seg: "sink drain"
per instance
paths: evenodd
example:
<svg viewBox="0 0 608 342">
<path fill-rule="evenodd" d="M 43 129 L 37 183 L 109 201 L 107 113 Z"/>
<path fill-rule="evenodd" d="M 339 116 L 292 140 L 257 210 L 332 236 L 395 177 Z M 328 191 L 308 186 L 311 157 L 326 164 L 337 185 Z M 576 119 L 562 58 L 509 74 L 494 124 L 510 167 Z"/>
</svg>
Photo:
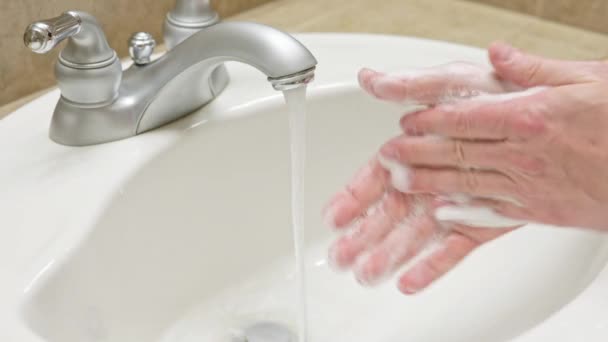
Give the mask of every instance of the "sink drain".
<svg viewBox="0 0 608 342">
<path fill-rule="evenodd" d="M 296 342 L 296 337 L 288 328 L 280 324 L 273 322 L 258 322 L 246 328 L 242 331 L 242 335 L 235 339 L 235 342 Z"/>
</svg>

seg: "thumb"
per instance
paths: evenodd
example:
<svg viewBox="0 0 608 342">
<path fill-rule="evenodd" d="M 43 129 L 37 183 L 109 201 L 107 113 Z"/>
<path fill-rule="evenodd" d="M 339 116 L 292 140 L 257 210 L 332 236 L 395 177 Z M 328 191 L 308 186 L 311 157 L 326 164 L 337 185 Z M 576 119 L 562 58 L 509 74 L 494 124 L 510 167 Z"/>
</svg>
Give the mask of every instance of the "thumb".
<svg viewBox="0 0 608 342">
<path fill-rule="evenodd" d="M 563 61 L 544 58 L 522 52 L 507 44 L 499 42 L 494 42 L 488 49 L 490 61 L 494 67 L 497 75 L 504 80 L 509 81 L 526 88 L 538 86 L 558 86 L 575 83 L 581 83 L 590 81 L 592 75 L 589 71 L 592 62 Z"/>
</svg>

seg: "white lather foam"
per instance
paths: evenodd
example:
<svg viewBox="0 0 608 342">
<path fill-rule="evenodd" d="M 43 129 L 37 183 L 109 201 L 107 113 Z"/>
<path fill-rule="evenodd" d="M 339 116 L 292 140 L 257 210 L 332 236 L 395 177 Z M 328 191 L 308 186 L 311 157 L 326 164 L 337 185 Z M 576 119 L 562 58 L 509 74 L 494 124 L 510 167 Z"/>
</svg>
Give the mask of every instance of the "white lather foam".
<svg viewBox="0 0 608 342">
<path fill-rule="evenodd" d="M 440 221 L 457 223 L 475 227 L 492 228 L 498 228 L 513 227 L 523 225 L 527 223 L 526 221 L 517 220 L 505 217 L 495 212 L 493 209 L 485 207 L 477 207 L 462 205 L 457 206 L 447 206 L 438 208 L 435 212 L 435 218 Z"/>
<path fill-rule="evenodd" d="M 391 184 L 393 187 L 401 192 L 407 192 L 410 187 L 410 169 L 396 160 L 389 159 L 379 154 L 377 157 L 380 164 L 387 170 L 388 170 L 391 176 Z"/>
<path fill-rule="evenodd" d="M 454 194 L 448 197 L 459 205 L 447 206 L 437 209 L 434 214 L 436 219 L 443 222 L 452 222 L 474 227 L 493 228 L 501 228 L 519 226 L 528 223 L 525 221 L 515 220 L 496 213 L 493 209 L 485 207 L 475 207 L 467 205 L 469 201 L 470 197 L 463 194 Z M 408 193 L 411 184 L 410 176 L 411 172 L 409 168 L 397 161 L 378 155 L 378 162 L 391 174 L 391 185 L 400 192 Z M 514 203 L 516 203 L 513 199 L 500 197 L 500 199 Z"/>
</svg>

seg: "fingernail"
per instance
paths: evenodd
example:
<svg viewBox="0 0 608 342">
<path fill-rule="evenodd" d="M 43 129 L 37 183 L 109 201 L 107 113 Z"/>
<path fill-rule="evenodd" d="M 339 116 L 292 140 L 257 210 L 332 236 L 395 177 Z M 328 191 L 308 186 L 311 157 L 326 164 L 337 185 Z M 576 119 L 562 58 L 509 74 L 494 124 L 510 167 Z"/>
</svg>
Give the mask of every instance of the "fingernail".
<svg viewBox="0 0 608 342">
<path fill-rule="evenodd" d="M 397 150 L 395 146 L 394 146 L 389 143 L 389 144 L 384 145 L 380 150 L 381 155 L 384 157 L 388 159 L 398 160 L 399 159 L 399 155 Z"/>
<path fill-rule="evenodd" d="M 403 131 L 406 135 L 418 136 L 420 134 L 415 124 L 409 122 L 412 120 L 409 118 L 410 114 L 408 114 L 403 116 L 400 120 L 400 125 Z"/>
<path fill-rule="evenodd" d="M 424 269 L 419 266 L 415 266 L 407 272 L 405 276 L 400 279 L 398 286 L 401 291 L 406 294 L 414 294 L 419 292 L 423 290 L 428 283 L 424 280 L 429 278 L 429 274 Z"/>
<path fill-rule="evenodd" d="M 336 230 L 337 228 L 335 220 L 335 210 L 333 206 L 329 206 L 324 209 L 322 213 L 323 219 L 323 224 L 327 227 L 333 230 Z"/>
<path fill-rule="evenodd" d="M 419 135 L 418 129 L 413 125 L 409 125 L 404 127 L 404 132 L 408 135 L 415 136 Z"/>
<path fill-rule="evenodd" d="M 377 73 L 377 72 L 369 68 L 362 68 L 359 72 L 359 76 L 361 77 L 365 77 L 370 76 Z"/>
<path fill-rule="evenodd" d="M 371 91 L 371 87 L 370 84 L 372 80 L 373 77 L 379 73 L 369 68 L 364 68 L 359 71 L 358 76 L 358 81 L 361 87 L 365 90 L 369 92 Z"/>
<path fill-rule="evenodd" d="M 504 43 L 500 42 L 502 43 L 498 43 L 494 44 L 493 48 L 494 57 L 498 60 L 503 62 L 507 62 L 508 61 L 512 58 L 514 53 L 516 50 L 508 44 Z"/>
<path fill-rule="evenodd" d="M 420 290 L 408 283 L 405 283 L 401 282 L 398 284 L 398 288 L 402 293 L 411 295 L 416 293 Z"/>
<path fill-rule="evenodd" d="M 373 76 L 370 82 L 370 85 L 373 95 L 380 99 L 399 103 L 404 102 L 406 103 L 412 101 L 407 92 L 407 89 L 404 85 L 404 79 L 393 76 L 388 76 L 384 74 L 380 74 L 376 76 Z"/>
<path fill-rule="evenodd" d="M 338 247 L 334 244 L 329 248 L 328 253 L 328 264 L 332 270 L 340 272 L 340 271 L 344 271 L 348 268 L 343 266 L 340 262 L 340 251 Z"/>
</svg>

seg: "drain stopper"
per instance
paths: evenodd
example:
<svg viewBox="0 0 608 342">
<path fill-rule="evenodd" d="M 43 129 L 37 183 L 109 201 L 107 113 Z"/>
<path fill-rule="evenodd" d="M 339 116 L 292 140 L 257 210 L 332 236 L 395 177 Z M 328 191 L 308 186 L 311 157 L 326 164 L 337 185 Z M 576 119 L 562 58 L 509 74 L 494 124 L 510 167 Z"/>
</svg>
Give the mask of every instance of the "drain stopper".
<svg viewBox="0 0 608 342">
<path fill-rule="evenodd" d="M 258 322 L 244 329 L 242 337 L 238 342 L 296 342 L 295 335 L 286 327 L 275 322 Z"/>
</svg>

